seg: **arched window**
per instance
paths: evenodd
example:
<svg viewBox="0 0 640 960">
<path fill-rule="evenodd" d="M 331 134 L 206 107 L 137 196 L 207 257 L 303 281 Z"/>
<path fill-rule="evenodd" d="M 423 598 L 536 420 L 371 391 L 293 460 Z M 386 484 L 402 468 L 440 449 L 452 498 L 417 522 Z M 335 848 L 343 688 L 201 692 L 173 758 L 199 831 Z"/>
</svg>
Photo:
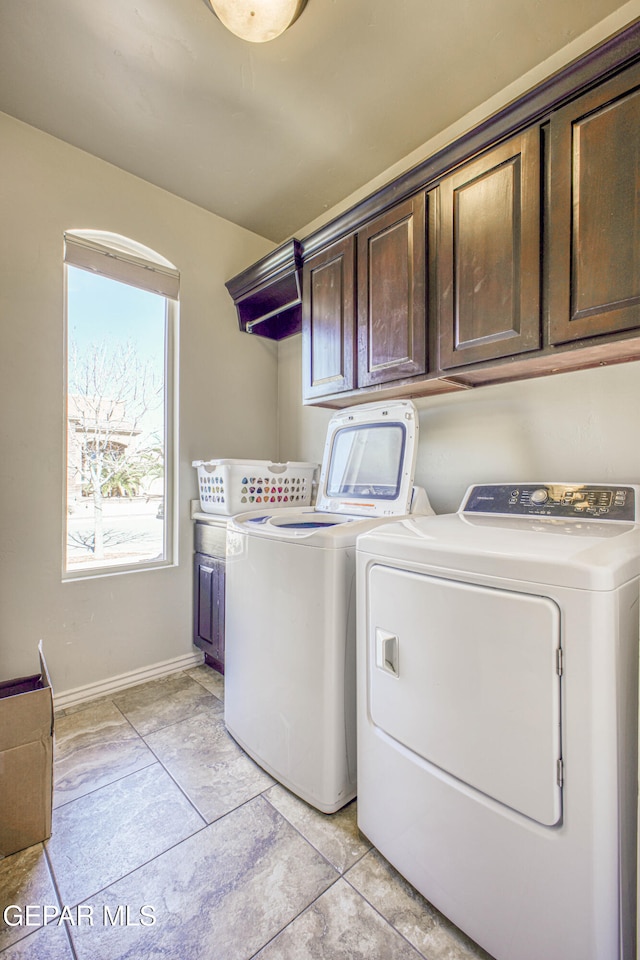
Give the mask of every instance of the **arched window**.
<svg viewBox="0 0 640 960">
<path fill-rule="evenodd" d="M 77 230 L 65 232 L 66 312 L 66 508 L 64 576 L 68 578 L 173 563 L 173 486 L 174 464 L 173 437 L 175 381 L 174 350 L 178 314 L 179 272 L 161 255 L 125 237 L 101 231 Z"/>
</svg>

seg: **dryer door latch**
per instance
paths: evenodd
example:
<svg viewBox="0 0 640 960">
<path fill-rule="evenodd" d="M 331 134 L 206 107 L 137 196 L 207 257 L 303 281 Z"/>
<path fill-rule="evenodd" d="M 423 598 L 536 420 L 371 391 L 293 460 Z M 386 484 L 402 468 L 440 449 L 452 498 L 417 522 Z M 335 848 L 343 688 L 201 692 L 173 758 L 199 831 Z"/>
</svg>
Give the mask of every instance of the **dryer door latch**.
<svg viewBox="0 0 640 960">
<path fill-rule="evenodd" d="M 376 666 L 380 669 L 396 677 L 399 677 L 399 646 L 398 637 L 379 628 L 376 628 Z"/>
</svg>

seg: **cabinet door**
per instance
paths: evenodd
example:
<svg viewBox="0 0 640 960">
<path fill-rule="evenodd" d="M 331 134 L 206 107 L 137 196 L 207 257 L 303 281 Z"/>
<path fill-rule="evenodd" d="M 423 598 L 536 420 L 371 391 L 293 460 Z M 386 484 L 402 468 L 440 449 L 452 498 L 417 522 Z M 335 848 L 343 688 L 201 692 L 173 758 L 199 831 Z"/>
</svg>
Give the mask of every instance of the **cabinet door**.
<svg viewBox="0 0 640 960">
<path fill-rule="evenodd" d="M 549 235 L 549 335 L 551 344 L 640 327 L 640 65 L 636 65 L 552 115 L 550 126 Z"/>
<path fill-rule="evenodd" d="M 541 239 L 540 196 L 540 133 L 536 127 L 495 148 L 445 179 L 436 190 L 438 205 L 435 230 L 438 282 L 438 333 L 441 369 L 446 369 L 479 361 L 510 356 L 538 348 L 541 340 L 540 289 L 540 243 Z"/>
<path fill-rule="evenodd" d="M 422 374 L 426 371 L 425 300 L 426 296 L 425 229 L 425 196 L 421 194 L 383 214 L 358 232 L 358 363 L 357 386 L 364 387 Z"/>
<path fill-rule="evenodd" d="M 224 660 L 225 602 L 225 561 L 196 552 L 194 560 L 194 644 L 204 651 L 222 667 Z"/>
<path fill-rule="evenodd" d="M 303 399 L 310 399 L 331 395 L 354 388 L 355 293 L 354 284 L 355 239 L 352 235 L 321 251 L 303 264 L 303 317 L 302 321 Z"/>
</svg>

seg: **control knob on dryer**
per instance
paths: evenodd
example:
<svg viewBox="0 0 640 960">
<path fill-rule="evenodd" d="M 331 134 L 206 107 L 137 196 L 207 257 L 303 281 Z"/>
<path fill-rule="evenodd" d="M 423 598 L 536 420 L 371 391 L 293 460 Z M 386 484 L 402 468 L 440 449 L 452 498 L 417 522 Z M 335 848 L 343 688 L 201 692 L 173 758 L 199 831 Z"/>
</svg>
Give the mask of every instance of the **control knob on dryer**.
<svg viewBox="0 0 640 960">
<path fill-rule="evenodd" d="M 547 502 L 548 498 L 548 493 L 546 489 L 542 488 L 538 488 L 531 493 L 530 497 L 530 501 L 534 504 L 541 505 Z"/>
</svg>

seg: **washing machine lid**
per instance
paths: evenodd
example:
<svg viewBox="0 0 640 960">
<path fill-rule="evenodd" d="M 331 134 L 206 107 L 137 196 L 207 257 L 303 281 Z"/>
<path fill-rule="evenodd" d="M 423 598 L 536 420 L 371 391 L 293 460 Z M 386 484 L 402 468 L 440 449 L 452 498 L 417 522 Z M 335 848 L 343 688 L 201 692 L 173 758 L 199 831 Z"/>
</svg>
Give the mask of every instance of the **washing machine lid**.
<svg viewBox="0 0 640 960">
<path fill-rule="evenodd" d="M 413 402 L 405 400 L 393 400 L 385 403 L 374 403 L 348 408 L 333 415 L 328 426 L 317 494 L 316 511 L 367 517 L 389 517 L 409 515 L 413 488 L 419 429 L 417 412 Z"/>
</svg>

